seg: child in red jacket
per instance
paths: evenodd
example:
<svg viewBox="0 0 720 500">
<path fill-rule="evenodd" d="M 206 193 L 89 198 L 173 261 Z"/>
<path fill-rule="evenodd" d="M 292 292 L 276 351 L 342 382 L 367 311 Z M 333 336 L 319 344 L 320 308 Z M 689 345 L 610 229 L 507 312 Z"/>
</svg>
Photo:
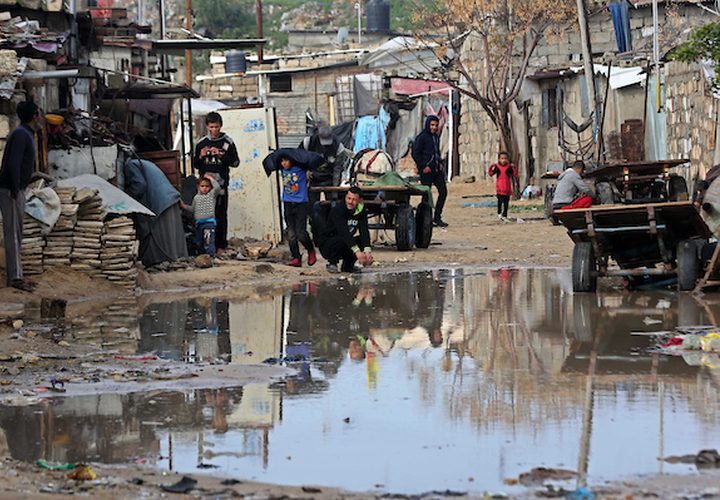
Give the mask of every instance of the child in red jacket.
<svg viewBox="0 0 720 500">
<path fill-rule="evenodd" d="M 507 152 L 503 151 L 498 154 L 498 162 L 490 166 L 489 171 L 490 176 L 496 175 L 496 185 L 497 207 L 498 217 L 505 222 L 508 222 L 507 216 L 509 205 L 510 196 L 512 195 L 513 187 L 512 177 L 517 177 L 517 171 L 515 166 L 511 163 Z"/>
</svg>

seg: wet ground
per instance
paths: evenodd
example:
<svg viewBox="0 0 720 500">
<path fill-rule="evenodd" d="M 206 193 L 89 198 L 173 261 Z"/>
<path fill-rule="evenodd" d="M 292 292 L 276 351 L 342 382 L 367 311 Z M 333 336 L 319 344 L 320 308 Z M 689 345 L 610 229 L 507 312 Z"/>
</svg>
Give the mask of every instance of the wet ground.
<svg viewBox="0 0 720 500">
<path fill-rule="evenodd" d="M 209 298 L 152 304 L 133 314 L 134 298 L 114 305 L 100 323 L 92 311 L 57 313 L 47 305 L 38 317 L 61 316 L 61 332 L 70 342 L 84 341 L 130 354 L 153 353 L 177 361 L 242 364 L 277 363 L 297 368 L 297 375 L 281 383 L 181 392 L 162 391 L 51 398 L 30 406 L 0 406 L 0 424 L 10 456 L 27 461 L 137 463 L 180 472 L 208 473 L 280 484 L 317 484 L 359 491 L 424 492 L 435 490 L 513 492 L 523 489 L 506 481 L 537 466 L 567 469 L 580 473 L 567 486 L 594 484 L 631 475 L 663 472 L 698 474 L 694 465 L 664 463 L 658 457 L 692 453 L 719 445 L 717 384 L 714 358 L 684 359 L 653 354 L 650 338 L 630 332 L 669 330 L 679 325 L 702 325 L 714 322 L 714 307 L 689 295 L 672 292 L 607 292 L 573 296 L 567 270 L 506 268 L 497 270 L 460 270 L 362 276 L 352 280 L 299 284 L 284 293 L 236 303 Z"/>
</svg>

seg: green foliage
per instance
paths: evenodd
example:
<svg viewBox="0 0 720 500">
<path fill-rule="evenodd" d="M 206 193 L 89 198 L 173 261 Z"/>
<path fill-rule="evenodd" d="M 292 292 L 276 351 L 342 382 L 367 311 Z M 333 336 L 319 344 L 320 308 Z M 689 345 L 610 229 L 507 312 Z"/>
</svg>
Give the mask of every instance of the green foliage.
<svg viewBox="0 0 720 500">
<path fill-rule="evenodd" d="M 690 36 L 688 40 L 672 50 L 668 56 L 670 60 L 675 60 L 685 62 L 696 62 L 704 60 L 709 60 L 713 62 L 716 68 L 720 68 L 720 23 L 713 22 L 696 29 Z M 717 74 L 716 69 L 716 75 L 712 83 L 713 90 L 720 90 L 720 79 Z"/>
</svg>

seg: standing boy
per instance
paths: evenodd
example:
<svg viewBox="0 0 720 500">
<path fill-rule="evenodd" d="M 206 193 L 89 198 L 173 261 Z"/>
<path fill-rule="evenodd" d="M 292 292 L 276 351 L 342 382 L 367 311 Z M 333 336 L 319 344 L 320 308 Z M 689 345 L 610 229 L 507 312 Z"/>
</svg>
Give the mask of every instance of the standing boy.
<svg viewBox="0 0 720 500">
<path fill-rule="evenodd" d="M 282 183 L 282 195 L 284 216 L 287 227 L 289 244 L 292 258 L 287 265 L 294 267 L 302 267 L 302 261 L 298 242 L 302 243 L 308 253 L 308 265 L 313 266 L 316 262 L 316 251 L 307 230 L 308 204 L 307 175 L 306 170 L 296 165 L 286 156 L 281 156 L 280 160 Z"/>
<path fill-rule="evenodd" d="M 23 231 L 23 217 L 25 205 L 25 189 L 29 183 L 34 169 L 36 147 L 34 137 L 34 128 L 39 115 L 38 107 L 30 101 L 18 103 L 16 111 L 22 124 L 10 133 L 7 140 L 0 168 L 0 212 L 2 213 L 7 285 L 25 291 L 32 291 L 34 286 L 23 279 L 23 273 L 21 261 L 21 243 Z"/>
<path fill-rule="evenodd" d="M 435 206 L 434 225 L 447 228 L 448 224 L 442 220 L 442 212 L 447 196 L 447 189 L 445 177 L 440 159 L 439 134 L 439 117 L 432 115 L 427 117 L 424 130 L 415 138 L 412 148 L 412 156 L 416 164 L 420 176 L 421 184 L 428 186 L 435 186 L 438 191 L 438 198 Z"/>
<path fill-rule="evenodd" d="M 213 257 L 216 255 L 216 229 L 217 225 L 216 214 L 216 198 L 219 196 L 221 188 L 217 180 L 213 176 L 209 175 L 198 180 L 198 192 L 193 199 L 192 205 L 188 206 L 181 202 L 182 208 L 192 212 L 194 217 L 196 229 L 196 238 L 198 246 L 201 252 Z"/>
<path fill-rule="evenodd" d="M 229 169 L 239 166 L 239 159 L 236 147 L 232 139 L 221 131 L 223 123 L 222 118 L 218 112 L 210 112 L 206 117 L 205 121 L 208 135 L 199 141 L 195 149 L 193 161 L 194 168 L 198 169 L 200 177 L 205 177 L 205 173 L 213 173 L 219 175 L 223 191 L 216 197 L 216 210 L 215 214 L 217 223 L 216 234 L 216 245 L 218 249 L 226 249 L 228 243 L 227 239 L 228 225 L 227 217 L 228 205 Z"/>
<path fill-rule="evenodd" d="M 498 162 L 490 166 L 489 171 L 490 176 L 496 176 L 496 185 L 497 207 L 498 218 L 504 222 L 510 222 L 507 217 L 510 198 L 512 194 L 513 178 L 517 178 L 517 171 L 515 166 L 511 163 L 507 152 L 503 151 L 498 154 Z"/>
</svg>

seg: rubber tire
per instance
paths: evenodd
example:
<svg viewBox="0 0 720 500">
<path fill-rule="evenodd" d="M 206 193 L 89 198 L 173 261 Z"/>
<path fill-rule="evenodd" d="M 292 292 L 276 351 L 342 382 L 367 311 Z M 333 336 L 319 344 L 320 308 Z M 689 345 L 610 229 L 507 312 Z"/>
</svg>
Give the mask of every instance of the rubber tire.
<svg viewBox="0 0 720 500">
<path fill-rule="evenodd" d="M 417 248 L 428 248 L 431 242 L 433 229 L 433 210 L 429 203 L 421 202 L 416 209 L 415 222 L 415 227 L 416 231 L 415 238 L 415 244 Z"/>
<path fill-rule="evenodd" d="M 609 182 L 599 182 L 596 186 L 597 196 L 601 205 L 610 205 L 615 203 L 614 195 L 613 191 L 612 186 Z"/>
<path fill-rule="evenodd" d="M 407 251 L 412 249 L 415 242 L 415 219 L 412 206 L 408 205 L 403 205 L 398 208 L 396 215 L 396 224 L 395 229 L 396 245 L 399 251 Z"/>
<path fill-rule="evenodd" d="M 678 290 L 683 291 L 690 291 L 694 289 L 697 281 L 700 277 L 701 267 L 700 259 L 698 257 L 698 246 L 695 240 L 683 240 L 678 244 L 676 257 Z"/>
<path fill-rule="evenodd" d="M 572 280 L 574 292 L 594 292 L 597 287 L 596 259 L 594 253 L 591 242 L 580 242 L 575 244 L 573 251 L 572 262 Z"/>
<path fill-rule="evenodd" d="M 689 200 L 689 194 L 687 185 L 686 180 L 682 177 L 678 176 L 674 176 L 669 179 L 668 191 L 669 189 L 669 197 L 670 201 L 685 201 Z"/>
</svg>

